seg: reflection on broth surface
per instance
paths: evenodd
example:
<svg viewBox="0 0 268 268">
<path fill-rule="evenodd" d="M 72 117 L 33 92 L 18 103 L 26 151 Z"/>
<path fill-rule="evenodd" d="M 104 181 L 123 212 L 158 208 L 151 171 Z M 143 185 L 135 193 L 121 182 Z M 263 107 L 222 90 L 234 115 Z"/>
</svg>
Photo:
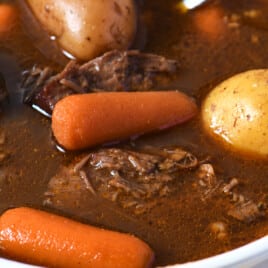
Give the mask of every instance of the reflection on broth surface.
<svg viewBox="0 0 268 268">
<path fill-rule="evenodd" d="M 34 47 L 33 42 L 24 31 L 20 22 L 11 31 L 0 38 L 0 72 L 3 76 L 8 93 L 8 98 L 1 102 L 0 127 L 0 195 L 1 213 L 10 207 L 29 206 L 46 210 L 73 218 L 79 221 L 110 229 L 134 234 L 149 244 L 156 254 L 156 265 L 163 265 L 195 260 L 224 252 L 245 244 L 267 234 L 268 228 L 267 215 L 268 169 L 266 160 L 247 159 L 226 150 L 204 133 L 199 115 L 187 123 L 159 133 L 144 136 L 137 139 L 120 143 L 114 146 L 120 150 L 130 150 L 136 161 L 142 161 L 144 152 L 151 154 L 159 166 L 158 148 L 179 148 L 192 154 L 198 159 L 198 165 L 169 181 L 161 184 L 159 189 L 148 199 L 156 202 L 141 213 L 136 213 L 136 203 L 124 206 L 121 198 L 118 203 L 111 201 L 116 190 L 108 191 L 102 181 L 92 181 L 95 193 L 87 189 L 78 176 L 78 182 L 64 177 L 62 186 L 54 179 L 62 175 L 62 170 L 71 167 L 81 160 L 83 156 L 98 157 L 110 147 L 89 149 L 83 152 L 62 153 L 57 150 L 51 132 L 49 120 L 22 102 L 23 93 L 19 86 L 22 71 L 30 69 L 36 64 L 43 67 L 48 66 L 57 71 L 61 71 L 63 67 L 51 62 Z M 168 89 L 180 90 L 195 98 L 199 107 L 206 94 L 221 81 L 237 73 L 247 70 L 267 67 L 268 58 L 267 1 L 227 0 L 209 1 L 196 9 L 183 13 L 178 8 L 178 0 L 157 1 L 146 0 L 142 8 L 142 17 L 147 29 L 145 53 L 154 53 L 179 62 L 179 70 L 177 76 L 170 82 Z M 118 167 L 111 166 L 106 170 L 95 170 L 93 160 L 81 169 L 88 175 L 105 174 L 109 171 L 123 171 Z M 166 194 L 159 193 L 167 183 L 171 190 Z M 134 177 L 125 175 L 125 171 L 138 172 L 128 167 L 123 173 L 126 181 Z M 142 193 L 126 201 L 135 201 L 139 198 L 144 198 Z M 67 192 L 59 192 L 58 186 Z M 123 197 L 128 192 L 125 187 Z M 0 99 L 3 94 L 0 87 Z"/>
</svg>

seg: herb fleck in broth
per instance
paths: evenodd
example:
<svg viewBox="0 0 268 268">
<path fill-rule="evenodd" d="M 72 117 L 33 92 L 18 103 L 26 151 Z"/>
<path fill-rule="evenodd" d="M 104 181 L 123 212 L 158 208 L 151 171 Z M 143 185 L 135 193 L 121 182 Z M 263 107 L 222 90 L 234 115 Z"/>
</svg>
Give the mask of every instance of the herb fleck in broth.
<svg viewBox="0 0 268 268">
<path fill-rule="evenodd" d="M 242 222 L 227 215 L 219 192 L 202 202 L 199 189 L 203 186 L 196 185 L 193 176 L 183 176 L 174 182 L 175 190 L 167 197 L 160 197 L 157 204 L 146 213 L 136 214 L 106 199 L 84 196 L 78 198 L 79 202 L 74 202 L 75 194 L 66 203 L 53 208 L 43 202 L 49 180 L 58 172 L 59 166 L 69 164 L 78 155 L 68 153 L 64 154 L 56 150 L 54 142 L 51 136 L 50 121 L 22 103 L 22 94 L 18 88 L 21 71 L 36 64 L 52 65 L 34 46 L 18 24 L 15 29 L 0 43 L 0 71 L 3 75 L 10 95 L 8 100 L 2 104 L 0 137 L 4 136 L 0 152 L 8 155 L 0 163 L 1 167 L 0 176 L 0 196 L 1 212 L 11 207 L 25 205 L 48 210 L 89 223 L 111 229 L 132 233 L 149 243 L 156 253 L 156 265 L 162 265 L 190 261 L 220 253 L 242 245 L 265 235 L 268 230 L 268 226 L 266 217 L 248 223 Z M 268 11 L 267 6 L 263 0 L 253 1 L 210 1 L 203 6 L 184 14 L 180 13 L 176 7 L 177 1 L 159 1 L 147 0 L 144 4 L 144 17 L 148 30 L 145 51 L 178 60 L 180 64 L 179 74 L 172 87 L 195 97 L 199 105 L 206 93 L 220 81 L 244 70 L 267 67 L 268 57 L 268 34 L 265 17 Z M 257 160 L 243 160 L 237 156 L 226 151 L 203 133 L 199 117 L 188 123 L 157 134 L 141 137 L 135 141 L 135 146 L 142 148 L 149 145 L 158 147 L 175 145 L 193 153 L 202 161 L 209 156 L 214 169 L 222 184 L 227 184 L 233 176 L 239 179 L 238 189 L 252 201 L 267 203 L 268 184 L 267 180 L 268 168 L 265 161 Z M 205 12 L 211 13 L 218 32 L 204 30 L 199 22 L 206 17 Z M 218 228 L 223 228 L 226 235 L 219 238 Z M 255 16 L 254 10 L 260 15 Z"/>
</svg>

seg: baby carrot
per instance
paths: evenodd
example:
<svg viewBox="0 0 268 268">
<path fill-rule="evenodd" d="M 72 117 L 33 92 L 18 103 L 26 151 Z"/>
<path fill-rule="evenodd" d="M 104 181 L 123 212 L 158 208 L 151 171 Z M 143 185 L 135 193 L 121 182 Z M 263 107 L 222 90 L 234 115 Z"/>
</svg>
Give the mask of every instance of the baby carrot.
<svg viewBox="0 0 268 268">
<path fill-rule="evenodd" d="M 5 3 L 1 3 L 0 6 L 0 33 L 8 32 L 11 29 L 15 22 L 17 16 L 17 12 L 14 6 L 10 4 Z"/>
<path fill-rule="evenodd" d="M 224 11 L 219 7 L 215 5 L 215 6 L 205 8 L 207 9 L 203 9 L 201 8 L 196 10 L 193 17 L 194 21 L 196 27 L 200 33 L 202 35 L 209 41 L 215 42 L 215 40 L 223 35 L 226 28 L 226 26 L 223 19 L 224 15 Z"/>
<path fill-rule="evenodd" d="M 42 211 L 24 207 L 7 210 L 0 218 L 0 251 L 8 257 L 14 258 L 18 260 L 42 266 L 51 267 L 73 268 L 77 267 L 81 268 L 85 267 L 104 268 L 108 267 L 115 268 L 120 267 L 125 268 L 130 267 L 137 268 L 150 267 L 154 256 L 152 251 L 147 244 L 135 237 L 130 235 L 102 229 L 79 223 L 69 219 Z"/>
<path fill-rule="evenodd" d="M 52 129 L 55 137 L 61 146 L 67 149 L 72 150 L 81 149 L 107 142 L 123 139 L 134 135 L 146 133 L 156 130 L 167 128 L 186 121 L 193 117 L 197 113 L 197 108 L 194 102 L 188 97 L 182 93 L 175 91 L 167 91 L 163 92 L 122 92 L 96 93 L 68 96 L 57 103 L 52 114 Z"/>
</svg>

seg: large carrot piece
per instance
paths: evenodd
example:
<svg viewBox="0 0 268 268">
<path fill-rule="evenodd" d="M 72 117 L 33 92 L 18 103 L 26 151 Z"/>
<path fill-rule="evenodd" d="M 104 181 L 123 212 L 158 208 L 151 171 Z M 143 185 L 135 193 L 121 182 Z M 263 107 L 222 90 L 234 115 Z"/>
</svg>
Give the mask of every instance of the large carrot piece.
<svg viewBox="0 0 268 268">
<path fill-rule="evenodd" d="M 63 217 L 30 208 L 23 207 L 9 210 L 4 213 L 0 218 L 0 249 L 6 256 L 30 263 L 47 267 L 80 268 L 87 267 L 102 268 L 109 267 L 114 268 L 119 267 L 126 268 L 131 267 L 135 268 L 150 267 L 152 263 L 154 255 L 149 246 L 134 236 L 106 230 L 79 223 Z"/>
<path fill-rule="evenodd" d="M 60 145 L 67 149 L 72 150 L 81 149 L 107 142 L 123 139 L 134 135 L 146 133 L 156 130 L 167 128 L 186 121 L 193 117 L 197 111 L 195 103 L 188 97 L 182 93 L 175 91 L 167 91 L 165 92 L 122 92 L 96 93 L 68 96 L 57 103 L 52 114 L 52 129 L 55 136 Z"/>
</svg>

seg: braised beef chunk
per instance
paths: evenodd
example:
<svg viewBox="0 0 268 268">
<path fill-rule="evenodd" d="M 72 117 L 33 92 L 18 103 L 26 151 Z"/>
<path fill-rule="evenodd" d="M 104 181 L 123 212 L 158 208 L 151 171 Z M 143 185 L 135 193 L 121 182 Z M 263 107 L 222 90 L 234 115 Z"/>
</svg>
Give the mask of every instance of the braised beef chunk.
<svg viewBox="0 0 268 268">
<path fill-rule="evenodd" d="M 200 189 L 201 199 L 204 201 L 210 198 L 215 195 L 218 195 L 220 187 L 222 186 L 222 180 L 221 180 L 217 178 L 213 167 L 212 164 L 208 163 L 202 163 L 199 167 L 196 174 L 197 174 L 198 184 Z"/>
<path fill-rule="evenodd" d="M 200 194 L 200 197 L 203 202 L 211 202 L 213 199 L 221 203 L 221 207 L 225 215 L 242 222 L 249 223 L 254 221 L 260 218 L 265 216 L 266 212 L 264 211 L 266 206 L 259 206 L 245 194 L 244 194 L 242 190 L 238 189 L 237 188 L 243 180 L 235 177 L 232 178 L 226 183 L 224 179 L 217 176 L 211 163 L 201 163 L 196 171 L 196 177 L 197 181 L 194 184 L 194 188 L 196 188 Z M 258 203 L 263 204 L 263 202 L 261 201 Z"/>
<path fill-rule="evenodd" d="M 142 152 L 119 149 L 111 148 L 113 149 L 103 149 L 83 157 L 68 167 L 63 167 L 57 175 L 51 179 L 48 188 L 46 203 L 55 203 L 60 192 L 75 191 L 80 192 L 86 190 L 91 195 L 99 195 L 104 198 L 117 203 L 121 206 L 130 208 L 136 213 L 140 213 L 144 212 L 156 204 L 157 199 L 169 195 L 172 191 L 171 185 L 173 181 L 182 179 L 188 171 L 197 167 L 198 161 L 195 156 L 179 148 L 171 150 L 161 149 L 154 150 L 154 153 L 150 152 Z"/>
<path fill-rule="evenodd" d="M 222 189 L 222 193 L 229 197 L 230 203 L 229 207 L 227 210 L 227 215 L 237 220 L 247 223 L 253 222 L 254 221 L 265 216 L 266 212 L 265 211 L 266 204 L 265 206 L 262 200 L 258 200 L 258 204 L 254 201 L 249 198 L 244 194 L 236 189 L 240 184 L 241 180 L 235 177 L 231 179 L 229 183 L 223 185 Z"/>
<path fill-rule="evenodd" d="M 55 176 L 49 182 L 48 189 L 45 194 L 45 199 L 44 203 L 57 208 L 61 208 L 73 202 L 80 204 L 84 202 L 84 197 L 90 198 L 91 202 L 96 198 L 101 198 L 112 202 L 122 208 L 127 209 L 136 214 L 142 214 L 153 208 L 160 203 L 163 198 L 172 197 L 182 191 L 181 187 L 191 188 L 192 199 L 200 199 L 203 204 L 214 202 L 220 203 L 220 210 L 227 220 L 231 218 L 246 223 L 254 221 L 264 216 L 266 212 L 252 200 L 247 197 L 247 193 L 239 189 L 240 179 L 236 178 L 226 179 L 219 177 L 216 173 L 212 164 L 205 161 L 200 161 L 191 153 L 179 148 L 155 148 L 149 147 L 138 151 L 114 148 L 101 149 L 86 155 L 81 156 L 76 159 L 68 166 L 63 166 Z M 258 203 L 263 203 L 260 199 Z"/>
<path fill-rule="evenodd" d="M 0 102 L 6 98 L 8 94 L 4 78 L 0 72 Z"/>
<path fill-rule="evenodd" d="M 35 67 L 30 71 L 25 72 L 23 81 L 21 86 L 25 91 L 24 102 L 34 105 L 50 115 L 56 102 L 66 96 L 71 94 L 104 91 L 141 91 L 154 89 L 158 89 L 163 86 L 168 87 L 166 83 L 177 70 L 178 64 L 176 61 L 167 59 L 159 55 L 141 53 L 135 50 L 129 51 L 119 51 L 115 50 L 106 53 L 102 56 L 88 62 L 82 65 L 72 61 L 67 65 L 63 71 L 58 74 L 53 73 L 48 68 L 42 69 Z"/>
<path fill-rule="evenodd" d="M 228 211 L 228 215 L 240 221 L 243 221 L 248 223 L 252 222 L 258 218 L 262 217 L 265 215 L 264 210 L 263 212 L 259 206 L 250 200 L 248 201 L 246 201 L 240 202 L 236 204 Z"/>
</svg>

